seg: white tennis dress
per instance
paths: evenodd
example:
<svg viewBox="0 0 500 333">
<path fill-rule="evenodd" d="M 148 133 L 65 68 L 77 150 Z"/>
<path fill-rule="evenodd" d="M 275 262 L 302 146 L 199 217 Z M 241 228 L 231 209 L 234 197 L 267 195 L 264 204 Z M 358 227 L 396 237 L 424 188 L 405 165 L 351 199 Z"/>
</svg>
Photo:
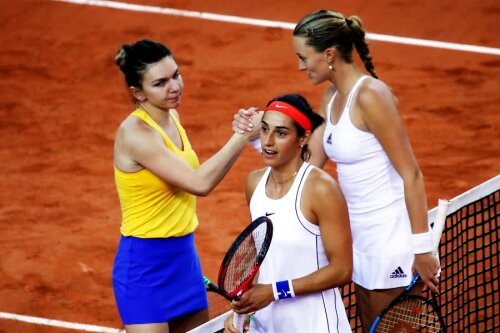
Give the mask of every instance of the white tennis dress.
<svg viewBox="0 0 500 333">
<path fill-rule="evenodd" d="M 255 189 L 250 202 L 250 208 L 252 219 L 266 215 L 273 221 L 273 237 L 270 248 L 260 269 L 258 283 L 268 284 L 279 281 L 298 278 L 309 274 L 329 264 L 322 243 L 319 226 L 308 221 L 303 215 L 300 209 L 302 189 L 313 166 L 307 163 L 303 163 L 295 178 L 291 188 L 285 196 L 277 200 L 268 198 L 265 192 L 265 187 L 271 168 L 267 169 Z M 265 308 L 256 312 L 250 327 L 250 332 L 313 332 L 317 333 L 328 332 L 351 332 L 343 303 L 338 289 L 334 288 L 322 292 L 275 301 Z"/>
<path fill-rule="evenodd" d="M 329 102 L 326 111 L 326 124 L 323 141 L 324 148 L 328 157 L 336 163 L 339 183 L 347 200 L 353 240 L 353 281 L 367 289 L 382 289 L 406 286 L 411 282 L 414 256 L 410 248 L 410 222 L 404 198 L 404 188 L 402 179 L 394 168 L 383 148 L 373 134 L 356 128 L 350 118 L 350 111 L 355 99 L 360 83 L 369 76 L 363 76 L 356 83 L 350 93 L 344 109 L 336 125 L 331 124 L 331 109 L 336 93 Z"/>
</svg>

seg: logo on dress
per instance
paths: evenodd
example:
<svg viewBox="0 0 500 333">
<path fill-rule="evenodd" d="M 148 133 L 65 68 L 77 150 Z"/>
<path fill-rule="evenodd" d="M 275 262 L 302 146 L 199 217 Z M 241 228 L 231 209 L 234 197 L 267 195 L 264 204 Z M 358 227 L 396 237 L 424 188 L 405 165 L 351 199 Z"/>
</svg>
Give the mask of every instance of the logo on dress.
<svg viewBox="0 0 500 333">
<path fill-rule="evenodd" d="M 271 213 L 266 212 L 265 215 L 267 217 L 272 215 L 276 213 L 275 212 L 271 212 Z"/>
<path fill-rule="evenodd" d="M 326 140 L 327 144 L 330 144 L 331 146 L 332 142 L 332 134 L 331 132 Z"/>
<path fill-rule="evenodd" d="M 404 272 L 400 266 L 390 275 L 390 278 L 406 278 L 407 276 Z"/>
</svg>

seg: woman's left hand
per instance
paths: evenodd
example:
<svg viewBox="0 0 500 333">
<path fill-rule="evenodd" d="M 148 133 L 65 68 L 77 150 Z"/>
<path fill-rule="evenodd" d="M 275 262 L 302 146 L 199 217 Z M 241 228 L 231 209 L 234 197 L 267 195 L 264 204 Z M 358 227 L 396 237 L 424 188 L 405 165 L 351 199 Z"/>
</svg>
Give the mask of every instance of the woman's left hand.
<svg viewBox="0 0 500 333">
<path fill-rule="evenodd" d="M 234 301 L 230 304 L 235 312 L 242 314 L 254 312 L 263 308 L 269 305 L 274 299 L 272 288 L 271 284 L 256 284 L 250 289 L 245 293 L 241 297 L 240 301 Z"/>
<path fill-rule="evenodd" d="M 413 266 L 413 271 L 419 274 L 422 280 L 434 293 L 439 294 L 438 283 L 439 285 L 439 280 L 437 276 L 439 272 L 439 262 L 435 255 L 431 253 L 426 253 L 422 254 L 416 254 Z"/>
</svg>

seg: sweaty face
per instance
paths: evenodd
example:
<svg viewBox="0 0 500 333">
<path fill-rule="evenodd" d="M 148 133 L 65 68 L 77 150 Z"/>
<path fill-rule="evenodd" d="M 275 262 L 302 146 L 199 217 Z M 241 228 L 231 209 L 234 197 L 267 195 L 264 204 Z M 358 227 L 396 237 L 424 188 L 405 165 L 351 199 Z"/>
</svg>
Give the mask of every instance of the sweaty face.
<svg viewBox="0 0 500 333">
<path fill-rule="evenodd" d="M 327 63 L 326 55 L 322 52 L 318 52 L 312 47 L 306 44 L 306 37 L 293 37 L 293 43 L 295 51 L 299 59 L 298 68 L 306 73 L 313 84 L 318 84 L 328 80 L 329 76 L 328 61 Z"/>
<path fill-rule="evenodd" d="M 265 164 L 274 167 L 285 167 L 290 161 L 300 157 L 301 153 L 301 138 L 298 137 L 296 128 L 293 120 L 286 115 L 280 112 L 270 110 L 265 112 L 262 120 L 260 136 L 262 147 L 262 156 L 263 154 Z"/>
<path fill-rule="evenodd" d="M 183 89 L 183 81 L 178 66 L 172 57 L 167 57 L 149 66 L 143 76 L 142 89 L 145 99 L 144 103 L 163 110 L 174 109 L 179 106 Z"/>
</svg>

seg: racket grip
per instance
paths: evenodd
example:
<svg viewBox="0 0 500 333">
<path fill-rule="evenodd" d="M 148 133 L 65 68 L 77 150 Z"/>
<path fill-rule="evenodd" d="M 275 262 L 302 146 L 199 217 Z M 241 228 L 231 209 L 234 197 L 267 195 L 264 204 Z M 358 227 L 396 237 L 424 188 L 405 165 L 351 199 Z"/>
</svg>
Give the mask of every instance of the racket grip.
<svg viewBox="0 0 500 333">
<path fill-rule="evenodd" d="M 244 325 L 247 314 L 240 314 L 233 312 L 233 325 L 239 332 L 243 333 Z"/>
</svg>

